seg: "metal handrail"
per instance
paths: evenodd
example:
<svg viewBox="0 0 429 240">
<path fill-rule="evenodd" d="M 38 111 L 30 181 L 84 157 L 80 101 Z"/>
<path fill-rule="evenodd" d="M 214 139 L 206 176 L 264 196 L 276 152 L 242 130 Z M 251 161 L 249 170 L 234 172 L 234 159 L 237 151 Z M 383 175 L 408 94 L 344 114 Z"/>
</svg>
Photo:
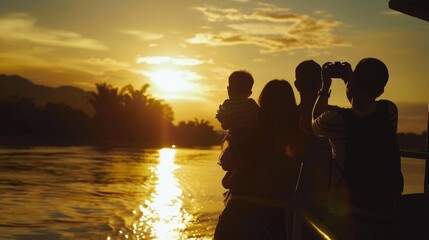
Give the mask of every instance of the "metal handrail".
<svg viewBox="0 0 429 240">
<path fill-rule="evenodd" d="M 313 232 L 323 239 L 328 240 L 333 240 L 337 239 L 334 236 L 323 223 L 318 220 L 311 212 L 300 203 L 299 202 L 295 202 L 295 213 L 299 215 L 310 228 Z"/>
<path fill-rule="evenodd" d="M 400 155 L 401 157 L 405 157 L 419 159 L 424 160 L 429 159 L 429 152 L 428 150 L 414 149 L 401 149 L 400 151 Z"/>
<path fill-rule="evenodd" d="M 429 153 L 428 146 L 426 150 L 422 149 L 401 149 L 400 151 L 400 155 L 401 157 L 405 157 L 417 159 L 421 159 L 421 160 L 425 161 L 425 173 L 424 181 L 423 185 L 424 193 L 429 193 Z M 427 140 L 427 144 L 429 144 L 429 140 Z M 429 124 L 429 119 L 428 121 L 428 126 Z M 429 130 L 429 125 L 428 128 Z M 429 132 L 428 135 L 429 137 Z"/>
<path fill-rule="evenodd" d="M 322 239 L 329 240 L 335 240 L 336 238 L 323 223 L 316 218 L 304 205 L 299 202 L 295 202 L 295 213 L 299 215 L 307 226 L 318 236 Z M 413 158 L 418 159 L 425 160 L 429 159 L 429 150 L 413 149 L 400 149 L 400 156 L 403 157 Z"/>
</svg>

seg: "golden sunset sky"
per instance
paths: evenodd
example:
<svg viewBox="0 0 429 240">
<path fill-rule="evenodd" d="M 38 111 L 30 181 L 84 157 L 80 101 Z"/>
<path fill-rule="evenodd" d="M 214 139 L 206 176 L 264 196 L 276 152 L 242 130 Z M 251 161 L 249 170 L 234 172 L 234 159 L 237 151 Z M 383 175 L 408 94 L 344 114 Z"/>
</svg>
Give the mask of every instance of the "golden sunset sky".
<svg viewBox="0 0 429 240">
<path fill-rule="evenodd" d="M 94 91 L 95 84 L 105 82 L 119 88 L 129 84 L 139 87 L 146 83 L 150 84 L 149 93 L 163 99 L 173 107 L 176 121 L 189 120 L 196 118 L 209 120 L 218 130 L 219 126 L 214 117 L 219 104 L 227 97 L 226 91 L 227 79 L 232 71 L 244 69 L 252 73 L 256 81 L 252 97 L 256 99 L 265 83 L 274 78 L 283 79 L 293 82 L 295 68 L 301 61 L 313 59 L 321 64 L 328 61 L 348 61 L 354 67 L 361 58 L 374 57 L 385 62 L 390 72 L 390 79 L 382 98 L 393 100 L 399 107 L 399 131 L 423 132 L 426 128 L 429 82 L 427 71 L 429 67 L 429 23 L 388 9 L 388 0 L 337 0 L 329 1 L 311 0 L 271 1 L 225 0 L 214 1 L 202 0 L 32 0 L 0 0 L 0 73 L 21 75 L 38 84 L 54 87 L 68 85 Z M 334 80 L 330 103 L 341 106 L 348 106 L 342 82 Z"/>
</svg>

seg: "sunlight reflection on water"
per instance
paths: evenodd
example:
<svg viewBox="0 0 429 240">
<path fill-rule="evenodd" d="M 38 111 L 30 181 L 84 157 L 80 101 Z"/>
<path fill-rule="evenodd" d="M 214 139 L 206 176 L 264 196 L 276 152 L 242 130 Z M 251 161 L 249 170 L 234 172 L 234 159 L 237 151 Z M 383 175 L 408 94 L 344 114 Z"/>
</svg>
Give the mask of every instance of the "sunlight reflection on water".
<svg viewBox="0 0 429 240">
<path fill-rule="evenodd" d="M 223 188 L 220 183 L 223 172 L 216 163 L 218 149 L 96 149 L 89 147 L 39 147 L 35 148 L 15 149 L 0 148 L 0 239 L 34 240 L 47 239 L 106 239 L 110 240 L 147 239 L 177 240 L 184 239 L 212 239 L 218 216 L 223 206 L 222 201 Z"/>
<path fill-rule="evenodd" d="M 176 150 L 165 148 L 160 150 L 159 151 L 159 163 L 156 168 L 152 169 L 158 179 L 156 183 L 155 190 L 152 194 L 150 200 L 145 200 L 144 205 L 140 205 L 138 211 L 134 211 L 134 214 L 142 214 L 138 221 L 139 222 L 133 224 L 133 230 L 134 238 L 139 239 L 151 238 L 152 239 L 185 239 L 184 231 L 191 221 L 193 217 L 186 210 L 182 208 L 183 203 L 182 200 L 183 197 L 179 182 L 175 175 L 175 171 L 179 166 L 174 163 Z"/>
<path fill-rule="evenodd" d="M 12 149 L 0 148 L 0 239 L 34 240 L 47 239 L 106 239 L 110 240 L 137 239 L 151 239 L 174 240 L 186 239 L 205 240 L 212 239 L 219 214 L 223 208 L 222 195 L 224 189 L 220 183 L 225 172 L 216 164 L 220 148 L 200 149 L 183 149 L 179 148 L 162 150 L 156 149 L 96 149 L 89 147 L 39 147 L 34 148 Z M 422 192 L 424 175 L 424 161 L 403 158 L 402 164 L 405 180 L 405 193 Z"/>
</svg>

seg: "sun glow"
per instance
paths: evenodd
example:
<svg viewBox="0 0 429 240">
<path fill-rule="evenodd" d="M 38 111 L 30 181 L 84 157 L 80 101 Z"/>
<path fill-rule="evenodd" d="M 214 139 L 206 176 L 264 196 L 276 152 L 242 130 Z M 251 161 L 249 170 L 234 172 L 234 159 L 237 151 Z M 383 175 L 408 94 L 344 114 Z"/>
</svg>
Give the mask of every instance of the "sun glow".
<svg viewBox="0 0 429 240">
<path fill-rule="evenodd" d="M 177 70 L 165 69 L 158 69 L 151 72 L 147 73 L 152 83 L 160 90 L 166 93 L 172 93 L 187 92 L 195 90 L 196 84 L 192 82 L 202 77 L 197 74 L 190 71 Z"/>
</svg>

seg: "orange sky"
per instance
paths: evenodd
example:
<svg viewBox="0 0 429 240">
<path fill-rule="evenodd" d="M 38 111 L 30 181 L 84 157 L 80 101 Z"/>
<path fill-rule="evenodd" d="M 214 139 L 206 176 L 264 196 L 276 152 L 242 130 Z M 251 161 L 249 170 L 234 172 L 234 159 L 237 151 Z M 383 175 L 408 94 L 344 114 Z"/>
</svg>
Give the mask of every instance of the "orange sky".
<svg viewBox="0 0 429 240">
<path fill-rule="evenodd" d="M 136 88 L 148 82 L 152 94 L 167 101 L 173 108 L 176 120 L 207 119 L 219 128 L 214 116 L 218 106 L 227 96 L 226 91 L 227 77 L 234 70 L 245 69 L 252 73 L 256 81 L 252 96 L 256 99 L 264 84 L 270 80 L 276 78 L 294 81 L 294 69 L 302 60 L 313 59 L 322 64 L 328 61 L 349 61 L 354 67 L 361 58 L 376 57 L 385 62 L 390 72 L 390 80 L 382 97 L 394 101 L 399 107 L 399 131 L 411 131 L 420 133 L 426 129 L 429 82 L 424 71 L 429 67 L 429 23 L 388 9 L 388 1 L 317 1 L 266 1 L 232 0 L 211 1 L 205 0 L 159 1 L 113 0 L 47 0 L 29 1 L 1 0 L 0 5 L 0 73 L 17 74 L 25 77 L 36 83 L 51 86 L 70 85 L 90 90 L 94 89 L 95 83 L 106 82 L 118 87 L 133 84 Z M 348 106 L 342 82 L 334 80 L 331 103 L 342 106 Z"/>
</svg>

